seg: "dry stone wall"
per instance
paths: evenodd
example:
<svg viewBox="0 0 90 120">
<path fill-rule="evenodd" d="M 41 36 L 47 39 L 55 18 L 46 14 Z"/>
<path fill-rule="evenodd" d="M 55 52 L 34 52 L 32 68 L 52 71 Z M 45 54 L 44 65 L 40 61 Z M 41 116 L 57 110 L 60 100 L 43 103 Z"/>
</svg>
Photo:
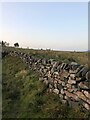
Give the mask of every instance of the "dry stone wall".
<svg viewBox="0 0 90 120">
<path fill-rule="evenodd" d="M 83 105 L 81 106 L 87 110 L 90 110 L 90 71 L 87 66 L 81 65 L 75 62 L 73 62 L 69 63 L 69 64 L 58 61 L 56 61 L 52 59 L 42 59 L 36 58 L 27 54 L 20 52 L 12 51 L 8 52 L 4 51 L 2 53 L 2 57 L 3 57 L 8 54 L 12 56 L 17 56 L 21 58 L 25 63 L 27 63 L 30 69 L 34 70 L 39 73 L 40 76 L 39 79 L 41 81 L 46 85 L 48 89 L 47 90 L 48 92 L 52 92 L 56 94 L 60 97 L 61 102 L 69 105 L 73 107 L 76 106 Z"/>
</svg>

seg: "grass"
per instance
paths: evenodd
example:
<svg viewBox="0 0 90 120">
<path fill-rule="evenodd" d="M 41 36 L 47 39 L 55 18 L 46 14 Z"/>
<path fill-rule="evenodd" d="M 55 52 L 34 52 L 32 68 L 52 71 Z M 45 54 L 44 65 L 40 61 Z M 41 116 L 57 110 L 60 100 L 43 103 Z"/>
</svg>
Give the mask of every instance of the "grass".
<svg viewBox="0 0 90 120">
<path fill-rule="evenodd" d="M 2 99 L 3 100 L 2 105 L 3 114 L 2 115 L 3 119 L 6 118 L 64 118 L 62 119 L 71 118 L 75 118 L 73 117 L 82 118 L 86 118 L 90 115 L 87 111 L 86 113 L 80 111 L 79 107 L 74 109 L 62 104 L 61 105 L 60 99 L 57 95 L 53 94 L 47 93 L 47 86 L 45 86 L 42 82 L 38 80 L 38 74 L 33 71 L 29 70 L 26 64 L 21 61 L 18 57 L 14 57 L 8 56 L 4 58 L 3 58 L 2 62 L 3 66 L 2 73 L 3 79 L 2 86 L 2 90 L 3 94 Z"/>
<path fill-rule="evenodd" d="M 18 51 L 22 52 L 20 51 L 27 53 L 36 57 L 41 58 L 53 59 L 63 61 L 68 63 L 69 62 L 75 61 L 81 64 L 85 64 L 83 65 L 88 64 L 89 64 L 89 59 L 88 61 L 89 57 L 89 53 L 87 52 L 81 52 L 71 51 L 73 52 L 65 51 L 60 51 L 46 50 L 41 50 L 27 49 L 18 48 L 10 47 L 5 47 L 2 49 L 10 50 L 14 50 Z"/>
</svg>

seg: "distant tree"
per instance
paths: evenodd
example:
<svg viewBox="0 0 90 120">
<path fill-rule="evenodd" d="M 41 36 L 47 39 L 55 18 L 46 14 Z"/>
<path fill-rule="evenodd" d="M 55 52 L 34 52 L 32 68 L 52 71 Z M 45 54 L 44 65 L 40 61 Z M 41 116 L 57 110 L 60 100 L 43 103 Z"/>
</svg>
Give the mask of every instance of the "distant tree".
<svg viewBox="0 0 90 120">
<path fill-rule="evenodd" d="M 14 47 L 19 47 L 19 45 L 20 44 L 16 43 L 15 42 Z"/>
<path fill-rule="evenodd" d="M 6 42 L 2 41 L 0 42 L 0 46 L 4 47 L 5 46 L 9 46 L 9 43 L 8 43 L 5 41 Z"/>
</svg>

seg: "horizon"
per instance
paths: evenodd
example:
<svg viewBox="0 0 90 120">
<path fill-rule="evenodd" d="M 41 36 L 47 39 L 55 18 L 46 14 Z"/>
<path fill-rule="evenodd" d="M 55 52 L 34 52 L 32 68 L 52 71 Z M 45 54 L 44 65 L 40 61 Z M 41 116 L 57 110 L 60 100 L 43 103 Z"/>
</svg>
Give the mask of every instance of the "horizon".
<svg viewBox="0 0 90 120">
<path fill-rule="evenodd" d="M 2 25 L 0 25 L 3 29 L 1 30 L 0 28 L 0 32 L 2 32 L 2 35 L 0 35 L 0 39 L 5 40 L 5 41 L 10 43 L 10 46 L 13 46 L 14 43 L 18 42 L 20 46 L 20 47 L 25 48 L 30 47 L 28 48 L 37 49 L 47 49 L 63 51 L 88 51 L 88 4 L 87 2 L 83 2 L 79 3 L 78 2 L 72 3 L 73 2 L 68 3 L 64 2 L 66 3 L 61 2 L 59 3 L 47 3 L 49 2 L 43 3 L 34 3 L 30 2 L 32 3 L 2 3 Z"/>
</svg>

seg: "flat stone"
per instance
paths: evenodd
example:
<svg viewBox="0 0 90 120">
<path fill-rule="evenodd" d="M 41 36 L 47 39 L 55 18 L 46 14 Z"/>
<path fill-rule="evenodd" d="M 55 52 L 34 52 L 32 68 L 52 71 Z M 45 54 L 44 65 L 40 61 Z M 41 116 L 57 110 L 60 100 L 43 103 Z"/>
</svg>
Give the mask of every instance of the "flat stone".
<svg viewBox="0 0 90 120">
<path fill-rule="evenodd" d="M 86 74 L 86 79 L 89 80 L 90 83 L 90 72 L 89 70 Z"/>
<path fill-rule="evenodd" d="M 89 89 L 88 86 L 87 86 L 81 82 L 77 85 L 82 89 L 87 89 L 88 90 Z"/>
<path fill-rule="evenodd" d="M 61 90 L 61 94 L 64 94 L 64 90 L 62 88 Z"/>
<path fill-rule="evenodd" d="M 47 69 L 44 69 L 43 72 L 46 73 L 47 73 Z"/>
<path fill-rule="evenodd" d="M 63 69 L 63 68 L 65 64 L 66 63 L 62 63 L 60 68 Z"/>
<path fill-rule="evenodd" d="M 76 73 L 77 73 L 85 66 L 81 65 L 76 69 Z"/>
<path fill-rule="evenodd" d="M 77 77 L 82 77 L 82 73 L 84 69 L 84 68 L 83 64 L 81 67 L 80 65 L 80 68 L 78 72 L 76 74 Z"/>
<path fill-rule="evenodd" d="M 88 103 L 83 103 L 83 106 L 88 110 L 90 110 L 90 105 L 86 104 Z"/>
<path fill-rule="evenodd" d="M 86 67 L 85 66 L 82 70 L 82 76 L 84 77 L 88 71 L 88 68 Z"/>
<path fill-rule="evenodd" d="M 71 88 L 68 89 L 69 92 L 73 92 L 75 90 Z"/>
<path fill-rule="evenodd" d="M 68 98 L 65 94 L 64 99 L 68 100 Z"/>
<path fill-rule="evenodd" d="M 62 86 L 65 86 L 65 82 L 62 82 Z"/>
<path fill-rule="evenodd" d="M 59 73 L 58 72 L 54 72 L 55 75 L 59 75 Z"/>
<path fill-rule="evenodd" d="M 54 84 L 54 88 L 57 89 L 57 84 Z"/>
<path fill-rule="evenodd" d="M 75 74 L 70 74 L 71 79 L 74 80 L 75 80 L 76 76 L 75 78 Z"/>
<path fill-rule="evenodd" d="M 57 84 L 57 87 L 60 91 L 62 89 L 62 85 L 61 84 Z"/>
<path fill-rule="evenodd" d="M 76 77 L 76 81 L 79 82 L 81 81 L 81 77 Z"/>
<path fill-rule="evenodd" d="M 77 72 L 70 69 L 69 72 L 71 74 L 75 74 Z"/>
<path fill-rule="evenodd" d="M 60 77 L 63 81 L 65 79 L 63 78 L 68 78 L 69 74 L 66 70 L 62 70 L 64 71 L 62 72 Z"/>
<path fill-rule="evenodd" d="M 71 65 L 77 65 L 79 64 L 75 62 L 71 62 Z"/>
<path fill-rule="evenodd" d="M 59 82 L 56 80 L 54 80 L 54 84 L 57 84 Z"/>
<path fill-rule="evenodd" d="M 53 63 L 53 68 L 56 68 L 58 65 L 58 63 L 56 62 Z"/>
<path fill-rule="evenodd" d="M 48 77 L 51 77 L 52 76 L 50 72 L 48 73 Z"/>
<path fill-rule="evenodd" d="M 73 100 L 78 101 L 79 100 L 77 95 L 74 94 L 67 91 L 65 91 L 66 96 L 73 99 Z"/>
<path fill-rule="evenodd" d="M 90 93 L 88 91 L 84 91 L 85 96 L 90 99 Z"/>
<path fill-rule="evenodd" d="M 54 89 L 53 91 L 54 93 L 59 94 L 59 90 L 58 89 Z"/>
<path fill-rule="evenodd" d="M 75 94 L 81 99 L 85 101 L 87 101 L 87 99 L 83 93 L 79 91 L 78 90 Z"/>
<path fill-rule="evenodd" d="M 66 84 L 67 88 L 71 88 L 71 84 Z"/>
<path fill-rule="evenodd" d="M 63 81 L 59 80 L 58 79 L 58 83 L 61 84 L 62 84 Z"/>
<path fill-rule="evenodd" d="M 87 99 L 87 102 L 90 106 L 90 99 Z"/>
<path fill-rule="evenodd" d="M 67 90 L 67 87 L 62 88 L 65 90 Z"/>
<path fill-rule="evenodd" d="M 50 84 L 49 83 L 49 88 L 53 88 L 54 87 Z"/>
<path fill-rule="evenodd" d="M 74 80 L 70 80 L 69 78 L 68 83 L 69 84 L 76 84 L 76 81 Z"/>
</svg>

